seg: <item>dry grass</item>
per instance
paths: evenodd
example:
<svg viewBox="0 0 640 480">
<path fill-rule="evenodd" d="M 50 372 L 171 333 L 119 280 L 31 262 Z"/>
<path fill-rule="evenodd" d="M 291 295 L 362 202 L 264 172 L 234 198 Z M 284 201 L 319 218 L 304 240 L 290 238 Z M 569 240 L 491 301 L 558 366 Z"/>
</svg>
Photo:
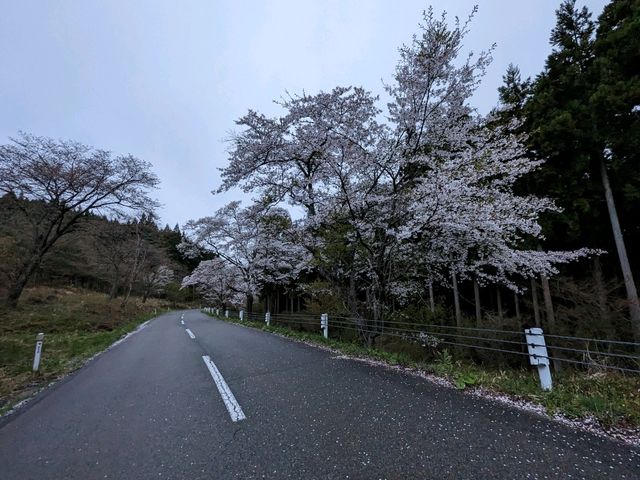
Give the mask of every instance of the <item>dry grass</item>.
<svg viewBox="0 0 640 480">
<path fill-rule="evenodd" d="M 9 409 L 12 405 L 36 391 L 44 385 L 78 368 L 90 357 L 104 349 L 158 311 L 166 310 L 168 306 L 164 301 L 150 298 L 144 305 L 138 298 L 132 297 L 124 310 L 120 308 L 120 299 L 109 301 L 105 294 L 73 288 L 36 287 L 26 290 L 16 309 L 0 311 L 0 413 Z M 31 372 L 35 345 L 35 336 L 39 331 L 45 334 L 40 371 L 36 375 Z"/>
</svg>

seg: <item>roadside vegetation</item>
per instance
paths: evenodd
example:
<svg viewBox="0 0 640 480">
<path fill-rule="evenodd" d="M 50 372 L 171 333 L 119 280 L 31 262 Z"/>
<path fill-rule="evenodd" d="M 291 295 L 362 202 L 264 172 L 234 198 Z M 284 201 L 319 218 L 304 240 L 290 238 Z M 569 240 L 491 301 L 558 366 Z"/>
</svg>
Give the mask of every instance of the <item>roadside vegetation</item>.
<svg viewBox="0 0 640 480">
<path fill-rule="evenodd" d="M 462 390 L 484 389 L 496 394 L 501 394 L 542 406 L 550 416 L 558 414 L 570 419 L 585 420 L 594 417 L 603 429 L 640 429 L 640 378 L 635 375 L 626 375 L 611 371 L 566 369 L 560 373 L 554 374 L 554 389 L 550 392 L 542 392 L 536 371 L 530 367 L 515 368 L 478 364 L 465 357 L 465 353 L 447 349 L 431 355 L 424 355 L 424 349 L 411 344 L 394 341 L 388 343 L 380 342 L 376 348 L 367 348 L 355 339 L 325 338 L 318 332 L 296 330 L 287 326 L 267 325 L 262 321 L 240 321 L 236 318 L 213 317 L 273 333 L 297 340 L 332 349 L 351 357 L 379 361 L 388 365 L 408 368 L 420 373 L 430 374 L 446 379 L 456 388 Z"/>
<path fill-rule="evenodd" d="M 167 301 L 153 298 L 142 303 L 140 298 L 132 297 L 123 310 L 118 302 L 109 301 L 106 294 L 75 288 L 34 287 L 26 289 L 17 308 L 0 310 L 0 414 L 4 413 L 19 401 L 28 397 L 44 386 L 82 366 L 87 359 L 100 352 L 158 312 L 166 311 L 170 305 Z M 39 373 L 33 374 L 32 369 L 36 335 L 39 331 L 45 334 Z"/>
<path fill-rule="evenodd" d="M 193 289 L 181 290 L 179 281 L 194 265 L 183 259 L 176 247 L 183 239 L 179 225 L 162 227 L 157 220 L 157 203 L 151 196 L 159 181 L 148 162 L 129 155 L 119 155 L 70 140 L 58 140 L 21 132 L 0 147 L 0 414 L 51 381 L 69 373 L 160 310 L 181 305 L 194 300 Z M 45 334 L 40 371 L 32 374 L 35 336 L 40 332 Z"/>
</svg>

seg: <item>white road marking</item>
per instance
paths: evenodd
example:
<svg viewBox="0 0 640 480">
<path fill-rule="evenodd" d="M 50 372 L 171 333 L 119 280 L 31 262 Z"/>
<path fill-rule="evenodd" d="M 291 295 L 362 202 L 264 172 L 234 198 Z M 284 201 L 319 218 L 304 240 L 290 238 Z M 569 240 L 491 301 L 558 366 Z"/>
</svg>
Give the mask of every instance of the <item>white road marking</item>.
<svg viewBox="0 0 640 480">
<path fill-rule="evenodd" d="M 137 333 L 143 329 L 149 324 L 151 320 L 147 320 L 136 328 L 136 329 L 128 333 L 122 338 L 118 340 L 109 346 L 107 349 L 108 350 L 118 345 L 123 342 L 131 336 Z"/>
<path fill-rule="evenodd" d="M 186 331 L 189 336 L 191 339 L 195 339 L 196 338 L 192 331 L 191 330 L 187 328 Z"/>
<path fill-rule="evenodd" d="M 181 324 L 184 325 L 184 321 L 182 320 L 181 319 Z"/>
<path fill-rule="evenodd" d="M 220 372 L 209 356 L 202 356 L 203 360 L 208 368 L 228 411 L 233 422 L 235 422 L 246 419 L 246 417 L 243 411 Z"/>
</svg>

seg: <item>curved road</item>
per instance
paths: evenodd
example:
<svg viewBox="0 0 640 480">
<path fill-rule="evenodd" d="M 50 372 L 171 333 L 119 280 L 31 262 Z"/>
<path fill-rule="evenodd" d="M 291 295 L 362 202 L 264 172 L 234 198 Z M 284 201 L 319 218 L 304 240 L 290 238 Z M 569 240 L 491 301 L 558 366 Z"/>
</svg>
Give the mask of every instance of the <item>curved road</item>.
<svg viewBox="0 0 640 480">
<path fill-rule="evenodd" d="M 0 476 L 3 480 L 52 479 L 251 479 L 255 478 L 330 479 L 395 479 L 412 478 L 445 479 L 585 478 L 640 479 L 640 450 L 570 428 L 532 414 L 489 402 L 412 376 L 338 357 L 328 352 L 265 333 L 215 320 L 195 310 L 161 315 L 144 328 L 89 363 L 86 367 L 44 392 L 17 413 L 0 421 Z"/>
</svg>

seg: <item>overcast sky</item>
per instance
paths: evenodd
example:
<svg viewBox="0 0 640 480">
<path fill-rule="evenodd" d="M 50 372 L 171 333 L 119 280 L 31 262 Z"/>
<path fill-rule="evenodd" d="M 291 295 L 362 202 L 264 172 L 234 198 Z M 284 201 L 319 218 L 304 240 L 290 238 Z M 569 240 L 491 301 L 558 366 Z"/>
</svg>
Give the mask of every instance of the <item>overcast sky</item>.
<svg viewBox="0 0 640 480">
<path fill-rule="evenodd" d="M 437 13 L 446 9 L 450 16 L 466 17 L 476 2 L 480 6 L 465 46 L 477 52 L 497 43 L 493 63 L 473 102 L 482 113 L 495 106 L 502 75 L 510 62 L 519 65 L 525 77 L 539 73 L 550 50 L 548 42 L 559 0 L 481 0 L 433 1 L 401 0 L 134 0 L 90 1 L 4 0 L 0 8 L 0 139 L 2 143 L 20 130 L 39 135 L 76 140 L 117 153 L 130 153 L 152 162 L 162 182 L 157 195 L 162 204 L 161 221 L 172 225 L 209 214 L 227 202 L 242 195 L 237 192 L 215 197 L 209 192 L 220 184 L 218 169 L 227 163 L 225 139 L 234 128 L 234 121 L 251 108 L 268 114 L 279 111 L 272 101 L 287 91 L 313 93 L 340 85 L 358 85 L 382 94 L 382 80 L 389 81 L 398 58 L 397 47 L 409 42 L 421 19 L 421 12 L 431 4 Z M 596 18 L 607 1 L 591 0 L 585 2 Z"/>
</svg>

